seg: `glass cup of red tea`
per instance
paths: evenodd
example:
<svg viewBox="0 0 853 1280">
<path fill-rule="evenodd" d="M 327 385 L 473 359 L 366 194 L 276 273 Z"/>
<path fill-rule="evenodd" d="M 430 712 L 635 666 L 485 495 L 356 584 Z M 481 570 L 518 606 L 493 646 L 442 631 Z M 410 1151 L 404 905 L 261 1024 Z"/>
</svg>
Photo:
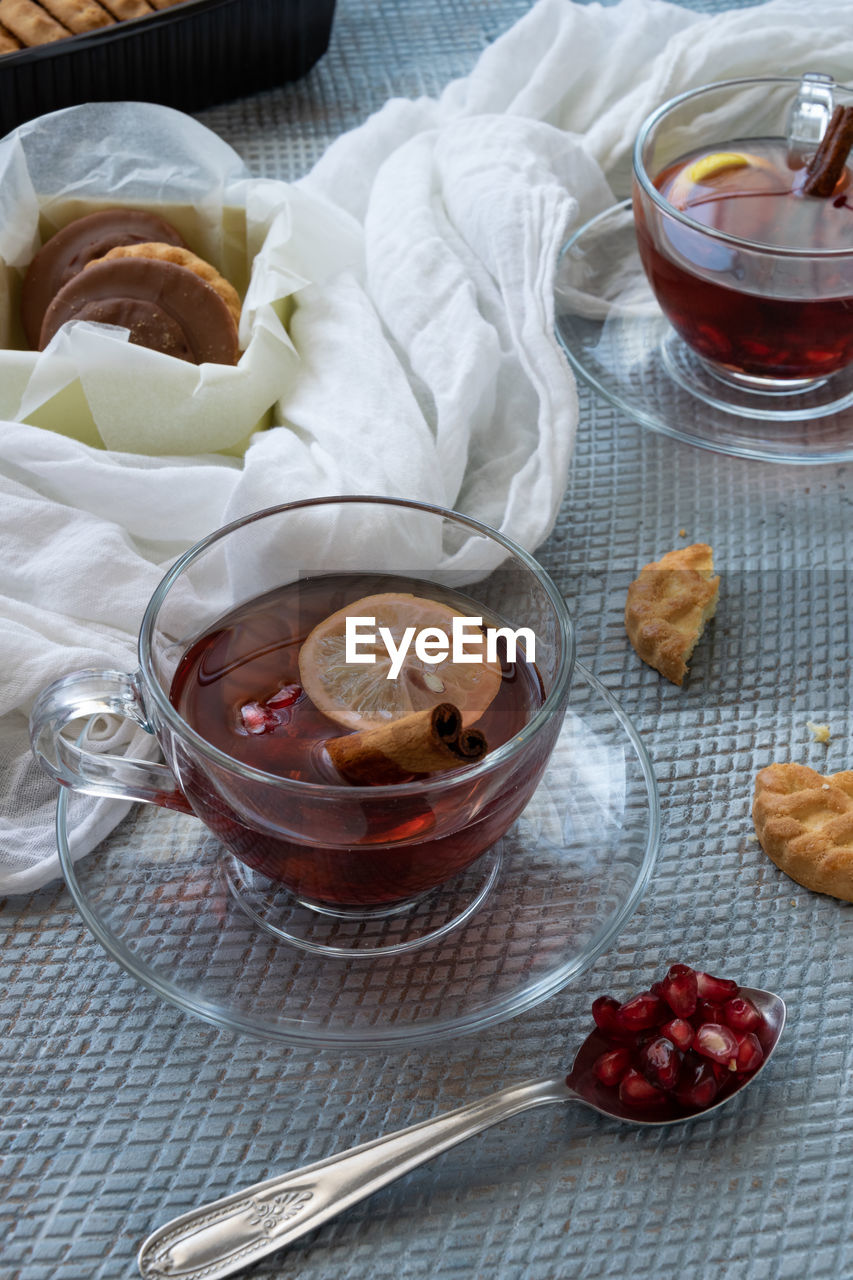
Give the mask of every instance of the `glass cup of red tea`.
<svg viewBox="0 0 853 1280">
<path fill-rule="evenodd" d="M 643 124 L 634 147 L 633 207 L 640 257 L 657 302 L 687 347 L 717 379 L 736 387 L 778 394 L 813 388 L 853 364 L 853 163 L 848 155 L 853 136 L 853 92 L 818 74 L 802 78 L 745 79 L 713 84 L 678 96 L 655 111 Z"/>
<path fill-rule="evenodd" d="M 493 847 L 523 810 L 542 776 L 564 718 L 574 665 L 574 631 L 564 599 L 534 558 L 501 534 L 461 514 L 419 503 L 384 498 L 344 497 L 301 501 L 255 513 L 212 534 L 181 557 L 159 585 L 143 615 L 136 672 L 80 671 L 55 682 L 39 697 L 31 719 L 33 748 L 42 766 L 61 784 L 89 794 L 147 802 L 196 814 L 241 863 L 320 910 L 378 910 L 416 898 L 448 881 Z M 422 755 L 394 757 L 394 776 L 371 772 L 376 732 L 383 750 L 402 695 L 367 664 L 340 664 L 340 630 L 333 618 L 348 617 L 352 606 L 381 615 L 414 608 L 416 619 L 480 618 L 479 630 L 495 626 L 495 643 L 484 690 L 475 666 L 415 662 L 405 666 L 409 721 L 437 723 L 444 705 L 463 708 L 452 728 L 461 757 L 436 773 Z M 72 722 L 106 713 L 126 717 L 155 736 L 166 764 L 103 755 L 69 732 Z M 330 742 L 345 746 L 340 760 L 355 758 L 362 772 L 332 763 Z M 520 634 L 514 653 L 506 636 Z"/>
</svg>

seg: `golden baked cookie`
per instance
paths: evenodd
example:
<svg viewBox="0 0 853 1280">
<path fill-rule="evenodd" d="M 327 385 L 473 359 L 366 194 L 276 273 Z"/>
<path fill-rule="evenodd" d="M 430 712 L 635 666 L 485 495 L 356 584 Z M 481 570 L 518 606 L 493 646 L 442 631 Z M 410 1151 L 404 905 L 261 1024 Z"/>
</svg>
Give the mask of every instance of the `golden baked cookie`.
<svg viewBox="0 0 853 1280">
<path fill-rule="evenodd" d="M 22 48 L 21 42 L 14 36 L 12 32 L 0 24 L 0 54 L 14 52 Z"/>
<path fill-rule="evenodd" d="M 794 763 L 774 763 L 759 771 L 756 777 L 752 814 L 757 836 L 764 852 L 788 876 L 810 890 L 853 902 L 853 770 L 825 776 L 806 766 Z"/>
<path fill-rule="evenodd" d="M 124 21 L 131 20 L 151 14 L 154 10 L 147 0 L 100 0 L 103 5 L 116 19 Z"/>
<path fill-rule="evenodd" d="M 191 270 L 214 289 L 224 301 L 234 320 L 235 326 L 239 327 L 241 308 L 240 298 L 236 290 L 212 265 L 189 250 L 170 244 L 150 242 L 132 245 L 118 246 L 112 249 L 101 258 L 93 261 L 106 261 L 121 258 L 146 258 L 169 262 Z"/>
<path fill-rule="evenodd" d="M 687 662 L 708 620 L 716 611 L 720 578 L 713 575 L 713 553 L 709 545 L 700 543 L 668 552 L 657 561 L 646 564 L 628 589 L 625 611 L 625 625 L 630 642 L 641 659 L 677 685 L 681 685 L 687 670 Z"/>
<path fill-rule="evenodd" d="M 46 44 L 67 38 L 73 33 L 53 18 L 39 5 L 29 0 L 0 0 L 0 22 L 20 40 L 23 45 L 29 47 Z"/>
<path fill-rule="evenodd" d="M 41 6 L 54 18 L 75 34 L 81 34 L 114 24 L 114 20 L 106 10 L 95 0 L 40 0 Z"/>
</svg>

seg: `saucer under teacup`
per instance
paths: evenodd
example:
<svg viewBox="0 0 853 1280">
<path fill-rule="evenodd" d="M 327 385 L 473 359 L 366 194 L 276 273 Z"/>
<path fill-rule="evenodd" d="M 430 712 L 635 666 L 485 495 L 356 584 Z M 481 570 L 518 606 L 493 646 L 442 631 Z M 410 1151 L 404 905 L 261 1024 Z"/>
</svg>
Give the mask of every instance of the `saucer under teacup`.
<svg viewBox="0 0 853 1280">
<path fill-rule="evenodd" d="M 631 203 L 628 199 L 590 220 L 573 235 L 562 250 L 555 285 L 555 324 L 557 336 L 574 370 L 599 393 L 645 427 L 689 444 L 720 453 L 768 461 L 804 464 L 839 462 L 853 459 L 853 367 L 799 391 L 753 389 L 724 381 L 688 348 L 666 320 L 648 285 L 637 247 Z"/>
<path fill-rule="evenodd" d="M 62 788 L 57 826 L 63 873 L 79 913 L 106 951 L 141 983 L 178 1007 L 218 1026 L 295 1046 L 356 1049 L 411 1047 L 475 1031 L 529 1011 L 578 977 L 615 941 L 645 892 L 658 855 L 660 802 L 648 753 L 629 717 L 594 675 L 576 664 L 570 701 L 549 766 L 526 810 L 497 845 L 455 878 L 413 902 L 375 911 L 319 911 L 238 863 L 197 818 L 171 810 L 138 803 L 95 851 L 76 860 L 71 833 L 93 798 Z"/>
</svg>

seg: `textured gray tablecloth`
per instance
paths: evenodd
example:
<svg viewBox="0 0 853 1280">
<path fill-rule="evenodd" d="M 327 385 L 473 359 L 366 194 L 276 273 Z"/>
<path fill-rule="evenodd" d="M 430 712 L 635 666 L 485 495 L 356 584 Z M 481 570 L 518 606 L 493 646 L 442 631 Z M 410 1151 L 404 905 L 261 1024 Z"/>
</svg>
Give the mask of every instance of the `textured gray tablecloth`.
<svg viewBox="0 0 853 1280">
<path fill-rule="evenodd" d="M 733 460 L 653 436 L 583 390 L 580 430 L 566 502 L 541 558 L 574 606 L 583 659 L 619 698 L 644 733 L 657 770 L 663 807 L 663 847 L 649 893 L 614 947 L 573 987 L 510 1023 L 435 1049 L 363 1056 L 289 1049 L 230 1035 L 172 1008 L 124 974 L 88 933 L 61 884 L 2 906 L 0 1127 L 3 1191 L 0 1267 L 9 1280 L 112 1280 L 134 1276 L 137 1245 L 154 1226 L 196 1204 L 476 1097 L 508 1081 L 560 1070 L 587 1022 L 588 992 L 629 995 L 677 957 L 778 990 L 789 1001 L 790 1026 L 770 1069 L 740 1103 L 692 1126 L 656 1131 L 621 1128 L 579 1109 L 548 1108 L 517 1118 L 437 1159 L 258 1267 L 254 1275 L 324 1280 L 416 1280 L 694 1277 L 698 1280 L 832 1280 L 853 1274 L 853 1120 L 850 907 L 801 889 L 776 871 L 751 837 L 749 806 L 754 771 L 775 758 L 796 758 L 828 772 L 849 766 L 851 583 L 847 562 L 853 519 L 851 467 L 799 468 Z M 302 83 L 206 112 L 202 118 L 237 148 L 257 174 L 294 177 L 307 170 L 335 135 L 364 118 L 390 95 L 434 94 L 530 6 L 523 0 L 341 0 L 328 56 Z M 620 620 L 626 584 L 636 567 L 680 540 L 711 542 L 725 582 L 718 618 L 695 656 L 689 684 L 680 691 L 637 662 Z M 830 722 L 830 746 L 814 744 L 806 720 Z"/>
</svg>

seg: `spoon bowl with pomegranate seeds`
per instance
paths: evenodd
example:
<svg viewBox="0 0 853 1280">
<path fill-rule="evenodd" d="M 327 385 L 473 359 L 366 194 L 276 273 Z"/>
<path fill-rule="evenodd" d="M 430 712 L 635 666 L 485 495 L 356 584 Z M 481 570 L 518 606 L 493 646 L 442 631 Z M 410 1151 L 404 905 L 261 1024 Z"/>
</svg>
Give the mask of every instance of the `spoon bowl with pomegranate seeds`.
<svg viewBox="0 0 853 1280">
<path fill-rule="evenodd" d="M 138 1256 L 139 1272 L 149 1280 L 174 1276 L 179 1265 L 183 1280 L 220 1280 L 257 1262 L 436 1155 L 504 1119 L 542 1104 L 577 1101 L 607 1116 L 638 1125 L 668 1125 L 696 1118 L 720 1107 L 749 1085 L 770 1059 L 785 1025 L 786 1007 L 780 996 L 674 963 L 660 982 L 621 1003 L 606 995 L 592 1002 L 594 1028 L 580 1047 L 569 1074 L 510 1085 L 478 1101 L 253 1186 L 193 1210 L 158 1228 L 144 1241 Z M 287 1202 L 292 1207 L 271 1229 L 266 1207 Z"/>
<path fill-rule="evenodd" d="M 592 1002 L 594 1029 L 579 1050 L 566 1082 L 580 1101 L 607 1115 L 644 1124 L 674 1123 L 706 1113 L 727 1101 L 749 1084 L 770 1058 L 782 1032 L 787 1012 L 783 999 L 770 992 L 740 985 L 731 979 L 717 977 L 682 964 L 672 964 L 664 978 L 623 1003 L 605 995 Z"/>
</svg>

